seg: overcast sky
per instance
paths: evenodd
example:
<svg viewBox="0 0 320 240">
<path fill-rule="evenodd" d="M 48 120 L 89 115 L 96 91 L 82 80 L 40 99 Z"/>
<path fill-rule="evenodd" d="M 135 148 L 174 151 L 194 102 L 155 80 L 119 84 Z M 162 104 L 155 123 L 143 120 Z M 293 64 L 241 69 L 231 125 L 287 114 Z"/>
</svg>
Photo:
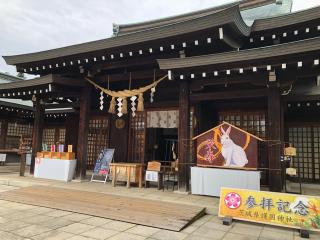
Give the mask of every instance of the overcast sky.
<svg viewBox="0 0 320 240">
<path fill-rule="evenodd" d="M 51 1 L 35 0 L 0 0 L 0 56 L 27 53 L 44 50 L 110 37 L 112 33 L 112 23 L 131 23 L 160 18 L 202 9 L 219 5 L 231 2 L 235 0 L 55 0 Z M 293 0 L 293 11 L 309 8 L 320 4 L 320 0 Z M 0 71 L 16 74 L 15 67 L 6 65 L 1 56 L 0 61 Z"/>
</svg>

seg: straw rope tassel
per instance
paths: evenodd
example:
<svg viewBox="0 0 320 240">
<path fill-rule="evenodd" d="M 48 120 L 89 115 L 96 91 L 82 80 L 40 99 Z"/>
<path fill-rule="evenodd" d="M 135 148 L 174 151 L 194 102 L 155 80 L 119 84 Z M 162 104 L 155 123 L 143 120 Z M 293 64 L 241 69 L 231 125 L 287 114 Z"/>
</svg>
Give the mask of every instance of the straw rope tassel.
<svg viewBox="0 0 320 240">
<path fill-rule="evenodd" d="M 128 112 L 127 105 L 127 98 L 123 98 L 122 104 L 123 103 L 122 109 L 122 113 L 125 114 L 129 113 Z"/>
<path fill-rule="evenodd" d="M 139 93 L 139 94 L 138 100 L 137 111 L 142 111 L 140 112 L 144 111 L 144 102 L 143 93 Z"/>
<path fill-rule="evenodd" d="M 115 97 L 112 97 L 111 101 L 110 102 L 109 111 L 108 112 L 112 114 L 115 114 L 115 106 L 116 104 Z"/>
</svg>

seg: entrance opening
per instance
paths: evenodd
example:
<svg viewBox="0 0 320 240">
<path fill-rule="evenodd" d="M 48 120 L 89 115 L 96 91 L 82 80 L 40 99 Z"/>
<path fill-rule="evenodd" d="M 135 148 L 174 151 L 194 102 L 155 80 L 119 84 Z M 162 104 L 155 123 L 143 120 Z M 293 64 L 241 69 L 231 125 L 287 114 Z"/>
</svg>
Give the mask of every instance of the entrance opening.
<svg viewBox="0 0 320 240">
<path fill-rule="evenodd" d="M 146 162 L 154 160 L 160 161 L 164 165 L 170 165 L 172 161 L 176 160 L 178 155 L 178 110 L 170 110 L 166 111 L 151 111 L 147 112 L 147 119 L 146 140 L 147 138 L 146 147 Z"/>
</svg>

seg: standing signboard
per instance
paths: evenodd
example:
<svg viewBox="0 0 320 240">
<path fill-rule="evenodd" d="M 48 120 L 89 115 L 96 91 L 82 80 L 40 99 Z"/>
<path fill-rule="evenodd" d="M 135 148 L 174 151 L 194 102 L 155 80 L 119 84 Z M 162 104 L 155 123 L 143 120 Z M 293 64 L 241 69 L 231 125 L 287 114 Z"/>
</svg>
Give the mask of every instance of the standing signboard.
<svg viewBox="0 0 320 240">
<path fill-rule="evenodd" d="M 110 170 L 110 163 L 112 162 L 114 154 L 115 149 L 105 149 L 101 151 L 95 164 L 95 165 L 91 179 L 91 181 L 96 182 L 102 182 L 106 183 L 107 180 L 109 176 Z M 95 176 L 102 176 L 104 177 L 104 181 L 94 179 Z"/>
<path fill-rule="evenodd" d="M 231 217 L 235 219 L 266 224 L 302 229 L 314 231 L 320 231 L 320 197 L 273 192 L 257 191 L 245 189 L 225 188 L 221 188 L 219 211 L 219 217 Z"/>
</svg>

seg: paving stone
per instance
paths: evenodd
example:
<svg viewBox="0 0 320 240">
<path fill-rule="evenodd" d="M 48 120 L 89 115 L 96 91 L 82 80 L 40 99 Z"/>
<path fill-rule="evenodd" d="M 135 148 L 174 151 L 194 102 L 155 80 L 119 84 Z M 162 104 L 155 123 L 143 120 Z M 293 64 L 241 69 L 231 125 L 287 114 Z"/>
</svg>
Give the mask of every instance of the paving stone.
<svg viewBox="0 0 320 240">
<path fill-rule="evenodd" d="M 82 214 L 76 213 L 73 213 L 66 215 L 61 218 L 69 220 L 76 222 L 78 222 L 85 219 L 91 218 L 91 216 L 89 215 Z"/>
<path fill-rule="evenodd" d="M 88 237 L 101 240 L 109 238 L 119 233 L 119 232 L 114 230 L 108 229 L 97 227 L 92 229 L 91 229 L 88 231 L 81 233 L 82 236 Z"/>
<path fill-rule="evenodd" d="M 148 237 L 154 234 L 159 231 L 161 230 L 157 228 L 150 227 L 138 225 L 136 226 L 135 226 L 127 230 L 126 232 L 142 236 Z"/>
<path fill-rule="evenodd" d="M 96 240 L 93 238 L 88 238 L 83 236 L 77 235 L 75 236 L 74 236 L 70 238 L 66 239 L 69 240 Z"/>
<path fill-rule="evenodd" d="M 72 224 L 71 224 L 67 226 L 60 228 L 58 229 L 61 231 L 69 232 L 70 233 L 75 234 L 79 234 L 87 231 L 93 228 L 94 228 L 94 226 L 80 223 L 74 223 Z"/>
<path fill-rule="evenodd" d="M 198 235 L 190 234 L 192 235 L 188 235 L 184 240 L 212 240 L 212 238 L 200 236 Z"/>
<path fill-rule="evenodd" d="M 37 240 L 64 240 L 69 238 L 75 235 L 73 235 L 73 234 L 61 231 L 55 230 L 51 230 L 53 231 L 46 232 L 32 237 L 32 239 Z"/>
<path fill-rule="evenodd" d="M 38 224 L 40 224 L 40 225 L 48 227 L 52 229 L 56 229 L 64 227 L 70 225 L 74 223 L 73 221 L 61 218 L 54 218 L 51 220 L 44 221 Z"/>
<path fill-rule="evenodd" d="M 232 225 L 228 226 L 227 225 L 223 225 L 222 222 L 218 223 L 217 222 L 213 222 L 209 221 L 210 222 L 207 222 L 200 226 L 203 227 L 207 227 L 213 229 L 215 229 L 223 231 L 228 231 L 233 227 Z"/>
<path fill-rule="evenodd" d="M 143 240 L 147 238 L 144 236 L 137 235 L 125 232 L 121 232 L 123 233 L 120 233 L 110 238 L 107 239 L 110 240 Z"/>
<path fill-rule="evenodd" d="M 15 211 L 13 214 L 9 214 L 2 216 L 8 219 L 15 220 L 24 219 L 32 217 L 38 215 L 35 213 L 33 213 L 29 211 Z"/>
<path fill-rule="evenodd" d="M 235 233 L 247 235 L 255 237 L 259 237 L 263 228 L 262 226 L 252 225 L 248 224 L 234 223 L 233 226 L 230 231 L 231 233 Z"/>
<path fill-rule="evenodd" d="M 0 217 L 0 224 L 7 223 L 5 222 L 11 221 L 9 219 L 4 217 Z"/>
<path fill-rule="evenodd" d="M 282 231 L 274 231 L 267 229 L 263 229 L 260 235 L 260 238 L 274 240 L 292 240 L 294 236 L 292 230 Z"/>
<path fill-rule="evenodd" d="M 101 226 L 101 227 L 114 230 L 119 231 L 124 231 L 135 226 L 135 224 L 128 223 L 119 221 L 112 221 L 106 224 Z"/>
<path fill-rule="evenodd" d="M 170 231 L 166 230 L 160 230 L 150 237 L 159 240 L 179 240 L 183 239 L 187 237 L 187 234 L 179 232 Z"/>
<path fill-rule="evenodd" d="M 12 233 L 1 231 L 0 232 L 0 239 L 3 240 L 22 240 L 23 238 Z"/>
<path fill-rule="evenodd" d="M 36 216 L 32 216 L 22 219 L 19 220 L 30 224 L 40 224 L 47 221 L 52 221 L 56 218 L 44 215 L 34 215 Z"/>
<path fill-rule="evenodd" d="M 201 226 L 192 233 L 192 235 L 197 235 L 197 236 L 209 238 L 214 239 L 222 239 L 226 232 L 221 230 L 215 229 L 213 229 L 209 227 L 205 227 Z"/>
<path fill-rule="evenodd" d="M 53 217 L 61 217 L 72 214 L 72 212 L 65 211 L 61 210 L 55 210 L 45 213 L 45 215 Z"/>
<path fill-rule="evenodd" d="M 112 221 L 112 220 L 104 218 L 96 217 L 92 217 L 79 221 L 82 223 L 91 225 L 95 226 L 99 226 L 104 225 Z"/>
<path fill-rule="evenodd" d="M 1 224 L 1 228 L 0 230 L 7 231 L 17 230 L 24 227 L 29 226 L 30 224 L 20 221 L 19 221 L 13 220 L 15 221 L 11 221 Z"/>
<path fill-rule="evenodd" d="M 195 231 L 195 230 L 199 228 L 198 226 L 191 226 L 191 225 L 187 227 L 182 230 L 181 232 L 185 233 L 190 234 Z"/>
<path fill-rule="evenodd" d="M 258 240 L 258 236 L 245 235 L 236 233 L 227 233 L 223 238 L 223 240 L 236 240 L 234 239 L 239 240 Z"/>
<path fill-rule="evenodd" d="M 19 230 L 14 231 L 14 233 L 23 237 L 30 237 L 47 232 L 51 230 L 53 229 L 51 229 L 43 226 L 37 225 L 31 225 L 26 227 L 18 229 Z"/>
</svg>

